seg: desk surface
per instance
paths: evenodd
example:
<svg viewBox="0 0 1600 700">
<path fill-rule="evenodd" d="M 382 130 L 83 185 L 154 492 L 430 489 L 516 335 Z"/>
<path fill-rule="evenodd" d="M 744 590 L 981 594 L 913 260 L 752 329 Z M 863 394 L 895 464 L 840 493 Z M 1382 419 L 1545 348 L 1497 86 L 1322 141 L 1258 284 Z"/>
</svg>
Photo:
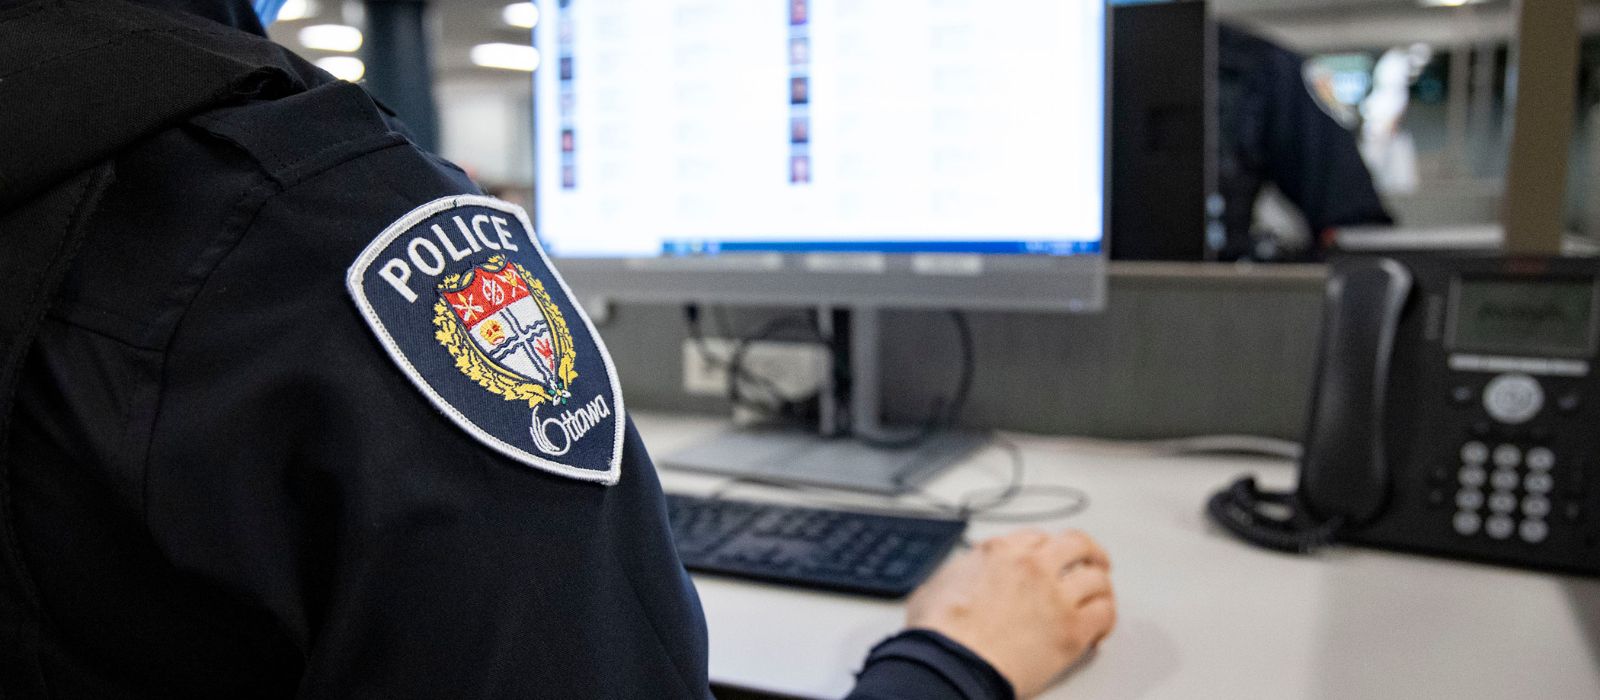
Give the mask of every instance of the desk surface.
<svg viewBox="0 0 1600 700">
<path fill-rule="evenodd" d="M 1256 472 L 1265 485 L 1282 488 L 1293 483 L 1292 465 L 1282 460 L 1230 457 L 1172 457 L 1138 446 L 1094 440 L 1011 436 L 1025 456 L 1028 483 L 1071 485 L 1089 494 L 1089 509 L 1074 517 L 1037 524 L 1046 529 L 1073 527 L 1091 532 L 1112 554 L 1120 625 L 1098 652 L 1044 698 L 1600 698 L 1600 581 L 1353 548 L 1337 548 L 1315 558 L 1283 555 L 1246 547 L 1207 524 L 1202 511 L 1204 498 L 1242 472 Z M 851 687 L 854 672 L 870 646 L 902 627 L 902 604 L 696 575 L 710 630 L 710 674 L 719 683 L 809 697 L 838 698 Z M 989 449 L 931 483 L 929 491 L 947 498 L 1005 483 L 1011 460 L 1002 450 Z M 660 455 L 724 427 L 720 420 L 645 415 L 634 417 L 653 454 Z M 702 494 L 724 479 L 663 469 L 666 490 Z M 1000 534 L 1019 525 L 974 522 L 968 535 L 975 539 Z M 793 499 L 753 488 L 737 497 Z M 1021 500 L 1018 509 L 1052 504 Z"/>
</svg>

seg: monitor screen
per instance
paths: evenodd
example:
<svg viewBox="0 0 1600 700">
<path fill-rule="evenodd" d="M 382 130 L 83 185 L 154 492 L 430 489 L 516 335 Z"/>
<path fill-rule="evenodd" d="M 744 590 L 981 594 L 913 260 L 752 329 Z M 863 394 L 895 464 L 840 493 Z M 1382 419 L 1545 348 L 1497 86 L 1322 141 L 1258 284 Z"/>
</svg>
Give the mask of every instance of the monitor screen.
<svg viewBox="0 0 1600 700">
<path fill-rule="evenodd" d="M 534 38 L 543 60 L 535 75 L 536 229 L 551 254 L 570 257 L 630 258 L 753 252 L 983 253 L 1055 255 L 1098 254 L 1104 233 L 1105 9 L 1100 0 L 692 0 L 545 0 Z"/>
</svg>

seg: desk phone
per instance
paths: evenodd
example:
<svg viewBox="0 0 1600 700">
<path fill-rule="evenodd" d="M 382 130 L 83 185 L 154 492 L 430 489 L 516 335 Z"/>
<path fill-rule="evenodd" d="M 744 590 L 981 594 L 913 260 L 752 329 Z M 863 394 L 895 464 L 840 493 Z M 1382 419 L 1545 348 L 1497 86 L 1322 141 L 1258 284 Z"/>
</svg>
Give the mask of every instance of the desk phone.
<svg viewBox="0 0 1600 700">
<path fill-rule="evenodd" d="M 1263 494 L 1247 479 L 1214 497 L 1208 510 L 1227 528 L 1260 545 L 1303 551 L 1333 541 L 1594 575 L 1600 573 L 1600 366 L 1600 259 L 1419 256 L 1350 257 L 1333 263 L 1326 289 L 1321 344 L 1298 490 L 1293 494 Z M 1267 502 L 1290 514 L 1268 515 Z"/>
</svg>

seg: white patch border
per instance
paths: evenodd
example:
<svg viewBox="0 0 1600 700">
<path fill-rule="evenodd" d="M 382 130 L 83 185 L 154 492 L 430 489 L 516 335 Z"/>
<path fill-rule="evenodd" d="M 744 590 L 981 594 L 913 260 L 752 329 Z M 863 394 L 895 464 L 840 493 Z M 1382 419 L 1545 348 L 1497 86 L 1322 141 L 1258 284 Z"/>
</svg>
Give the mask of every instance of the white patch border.
<svg viewBox="0 0 1600 700">
<path fill-rule="evenodd" d="M 433 200 L 414 209 L 385 228 L 363 251 L 347 271 L 346 286 L 362 315 L 379 339 L 388 355 L 435 407 L 473 436 L 499 453 L 533 467 L 562 476 L 612 486 L 620 480 L 626 428 L 626 417 L 620 379 L 609 352 L 590 319 L 537 240 L 537 236 L 525 211 L 517 205 L 483 195 L 452 195 Z M 481 206 L 514 215 L 522 225 L 530 243 L 584 325 L 602 358 L 611 385 L 612 403 L 616 420 L 612 454 L 607 471 L 579 468 L 544 458 L 510 444 L 480 428 L 436 391 L 403 353 L 367 298 L 363 278 L 370 266 L 394 240 L 428 218 L 445 211 L 466 206 Z"/>
</svg>

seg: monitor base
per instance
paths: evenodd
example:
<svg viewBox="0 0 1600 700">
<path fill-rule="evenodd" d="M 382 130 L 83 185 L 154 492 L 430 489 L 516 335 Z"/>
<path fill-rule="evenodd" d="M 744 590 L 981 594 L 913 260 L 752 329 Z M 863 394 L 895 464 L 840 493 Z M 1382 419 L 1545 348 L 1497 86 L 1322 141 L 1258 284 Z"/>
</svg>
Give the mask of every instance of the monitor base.
<svg viewBox="0 0 1600 700">
<path fill-rule="evenodd" d="M 900 495 L 911 491 L 989 443 L 985 434 L 966 432 L 940 432 L 908 447 L 882 447 L 846 438 L 827 438 L 797 429 L 731 429 L 702 442 L 664 456 L 660 461 L 664 467 L 718 474 L 758 482 L 803 485 L 867 492 L 884 495 Z"/>
</svg>

